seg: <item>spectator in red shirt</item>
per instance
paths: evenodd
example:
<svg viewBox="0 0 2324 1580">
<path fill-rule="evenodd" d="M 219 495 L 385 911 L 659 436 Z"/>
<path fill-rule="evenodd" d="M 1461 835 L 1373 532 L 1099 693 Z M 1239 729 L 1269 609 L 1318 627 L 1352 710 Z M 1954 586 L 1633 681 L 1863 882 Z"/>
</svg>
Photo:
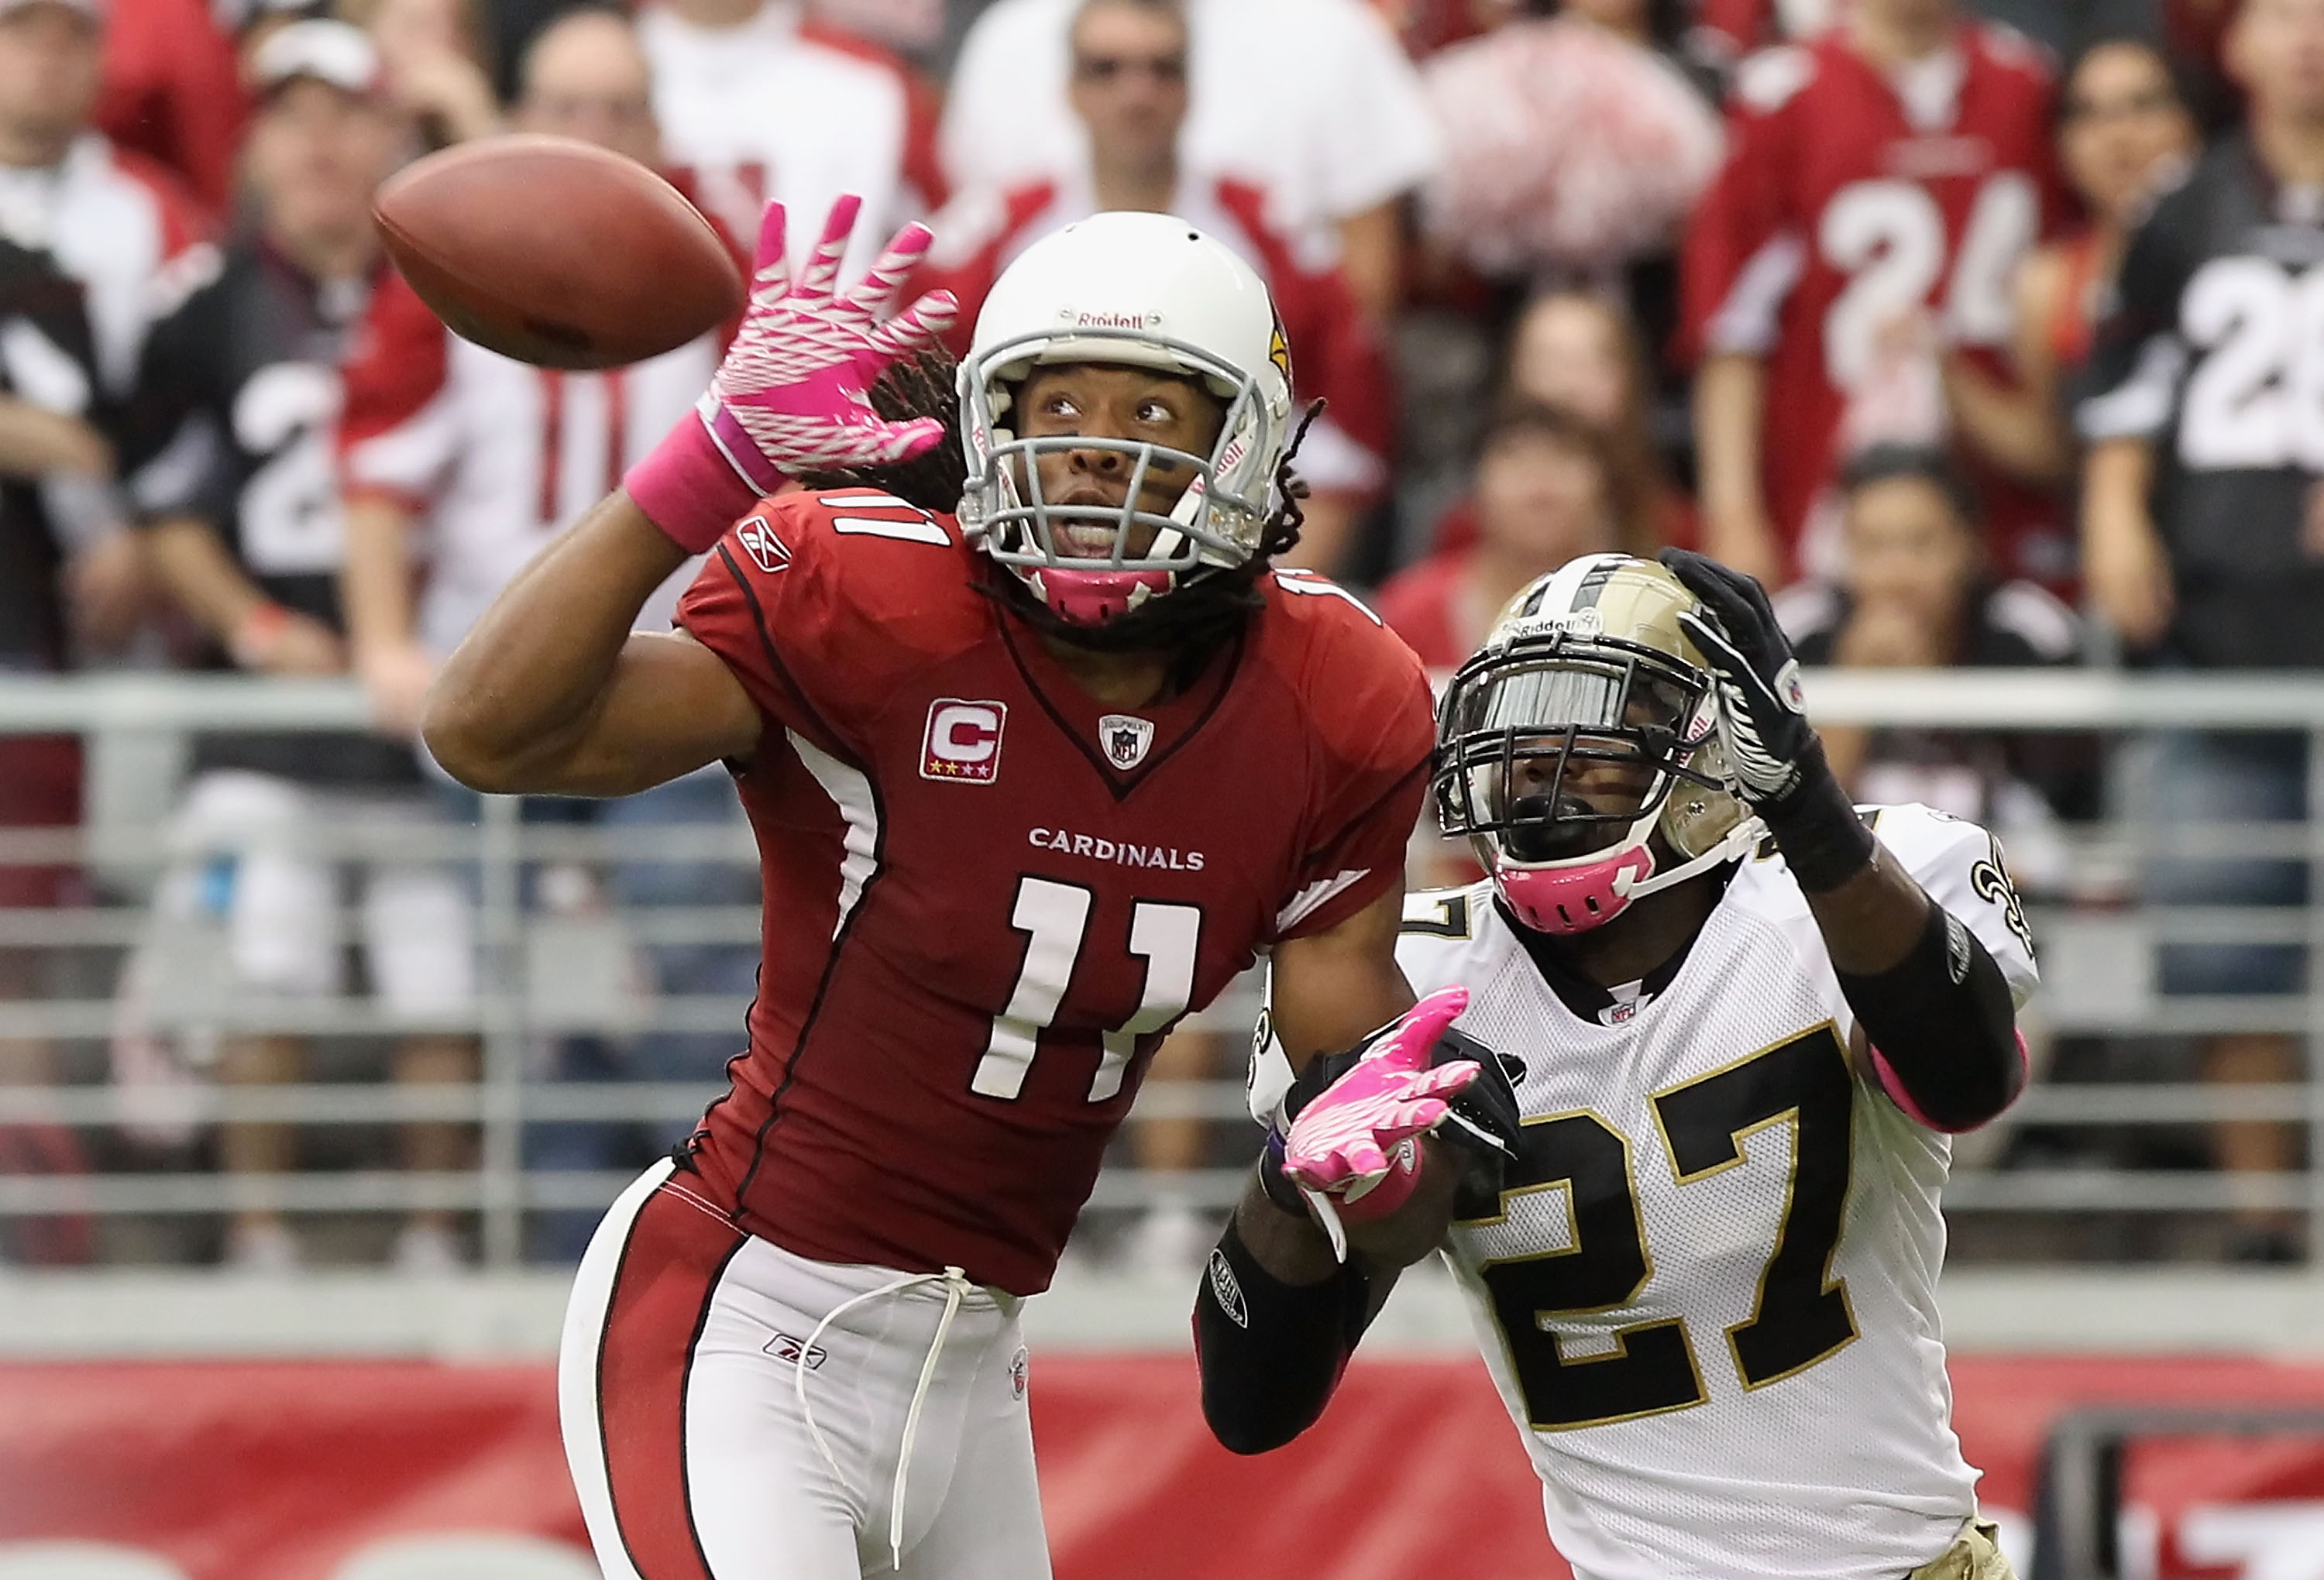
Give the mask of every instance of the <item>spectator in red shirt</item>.
<svg viewBox="0 0 2324 1580">
<path fill-rule="evenodd" d="M 1450 671 L 1473 653 L 1505 603 L 1529 583 L 1580 555 L 1628 548 L 1620 533 L 1618 470 L 1610 446 L 1600 430 L 1562 408 L 1519 400 L 1502 406 L 1487 425 L 1476 464 L 1474 495 L 1475 539 L 1464 547 L 1440 549 L 1392 578 L 1378 595 L 1378 611 L 1433 671 Z"/>
<path fill-rule="evenodd" d="M 1950 0 L 1855 0 L 1840 23 L 1808 44 L 1765 51 L 1736 73 L 1727 164 L 1692 222 L 1683 253 L 1684 342 L 1702 363 L 1694 391 L 1706 552 L 1774 585 L 1836 568 L 1839 521 L 1831 480 L 1849 452 L 1877 443 L 1941 443 L 1950 428 L 1940 362 L 1961 351 L 1999 370 L 2015 325 L 2015 270 L 2061 206 L 2050 149 L 2050 77 L 2034 47 L 2007 30 L 1960 18 Z M 2053 582 L 2071 574 L 2073 548 L 2056 502 L 1985 476 L 1979 488 L 2000 570 Z"/>
<path fill-rule="evenodd" d="M 1281 317 L 1299 400 L 1326 400 L 1328 411 L 1309 428 L 1296 467 L 1313 491 L 1296 563 L 1329 572 L 1339 562 L 1358 518 L 1385 481 L 1394 409 L 1383 350 L 1340 269 L 1338 238 L 1326 225 L 1290 223 L 1273 193 L 1250 180 L 1190 167 L 1180 155 L 1188 103 L 1188 22 L 1175 0 L 1085 0 L 1073 23 L 1071 103 L 1088 132 L 1091 156 L 1084 169 L 1008 188 L 965 191 L 937 216 L 925 287 L 950 289 L 963 303 L 951 336 L 956 351 L 964 351 L 976 312 L 1001 271 L 1034 242 L 1095 212 L 1125 209 L 1174 214 L 1238 252 L 1268 281 Z"/>
<path fill-rule="evenodd" d="M 208 209 L 222 215 L 232 203 L 235 161 L 249 106 L 238 74 L 235 44 L 203 0 L 138 0 L 115 6 L 105 37 L 100 92 L 94 124 L 115 146 L 145 155 L 173 171 Z"/>
</svg>

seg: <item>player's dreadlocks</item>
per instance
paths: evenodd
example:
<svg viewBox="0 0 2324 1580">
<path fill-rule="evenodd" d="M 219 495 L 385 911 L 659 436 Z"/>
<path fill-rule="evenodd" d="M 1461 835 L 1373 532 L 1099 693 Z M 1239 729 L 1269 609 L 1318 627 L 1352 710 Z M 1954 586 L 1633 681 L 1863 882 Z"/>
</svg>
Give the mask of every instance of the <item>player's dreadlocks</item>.
<svg viewBox="0 0 2324 1580">
<path fill-rule="evenodd" d="M 878 415 L 890 422 L 933 417 L 945 424 L 945 437 L 918 455 L 893 464 L 807 473 L 798 479 L 810 489 L 824 490 L 856 487 L 876 488 L 934 513 L 951 513 L 957 510 L 966 484 L 966 464 L 960 433 L 960 403 L 955 393 L 956 362 L 949 352 L 939 346 L 912 360 L 891 363 L 868 391 L 871 402 Z"/>
<path fill-rule="evenodd" d="M 1193 572 L 1176 591 L 1096 627 L 1074 625 L 1060 619 L 1017 576 L 1004 572 L 979 579 L 976 591 L 1004 602 L 1034 628 L 1074 646 L 1094 652 L 1158 651 L 1173 656 L 1172 686 L 1192 682 L 1219 647 L 1240 633 L 1250 614 L 1264 604 L 1258 583 L 1300 539 L 1309 487 L 1292 469 L 1296 455 L 1325 404 L 1318 399 L 1306 408 L 1277 466 L 1275 480 L 1283 504 L 1268 524 L 1255 555 L 1240 565 Z M 964 448 L 960 441 L 961 403 L 955 391 L 957 364 L 942 348 L 890 365 L 868 392 L 875 411 L 892 422 L 932 416 L 945 424 L 945 438 L 918 456 L 899 463 L 808 473 L 799 479 L 811 488 L 874 487 L 934 513 L 956 511 L 967 481 Z"/>
</svg>

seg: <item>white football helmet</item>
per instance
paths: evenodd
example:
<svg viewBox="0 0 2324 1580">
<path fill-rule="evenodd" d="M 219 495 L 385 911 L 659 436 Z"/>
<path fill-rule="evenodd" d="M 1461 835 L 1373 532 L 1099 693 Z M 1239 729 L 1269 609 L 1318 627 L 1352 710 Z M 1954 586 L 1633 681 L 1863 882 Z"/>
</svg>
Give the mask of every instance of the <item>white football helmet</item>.
<svg viewBox="0 0 2324 1580">
<path fill-rule="evenodd" d="M 1073 624 L 1098 625 L 1171 590 L 1206 567 L 1229 568 L 1249 561 L 1282 504 L 1276 475 L 1291 435 L 1291 376 L 1287 347 L 1266 283 L 1231 249 L 1170 215 L 1107 211 L 1034 243 L 1001 273 L 982 307 L 969 354 L 959 371 L 968 480 L 958 519 L 966 534 L 1025 581 L 1052 611 Z M 1021 439 L 1009 423 L 1017 389 L 1035 366 L 1073 363 L 1127 363 L 1198 380 L 1226 405 L 1225 421 L 1210 455 L 1199 456 L 1135 440 L 1077 435 Z M 1056 505 L 1042 499 L 1037 461 L 1045 452 L 1112 448 L 1130 457 L 1130 482 L 1122 506 Z M 1159 459 L 1190 470 L 1194 477 L 1167 516 L 1134 508 L 1147 471 Z M 1098 558 L 1065 553 L 1058 527 L 1090 522 L 1112 528 L 1112 553 Z M 1130 552 L 1139 527 L 1154 531 L 1143 553 Z"/>
</svg>

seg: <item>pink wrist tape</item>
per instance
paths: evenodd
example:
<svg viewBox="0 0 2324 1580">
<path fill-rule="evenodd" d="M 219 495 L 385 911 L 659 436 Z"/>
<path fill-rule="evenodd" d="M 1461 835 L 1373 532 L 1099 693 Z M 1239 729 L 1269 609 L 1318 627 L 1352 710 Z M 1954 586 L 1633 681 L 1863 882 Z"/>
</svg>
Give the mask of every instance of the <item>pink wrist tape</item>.
<svg viewBox="0 0 2324 1580">
<path fill-rule="evenodd" d="M 1342 1199 L 1334 1204 L 1343 1224 L 1355 1225 L 1376 1221 L 1390 1215 L 1405 1204 L 1415 1191 L 1422 1173 L 1423 1155 L 1418 1138 L 1407 1137 L 1392 1153 L 1389 1171 L 1371 1189 L 1353 1199 Z"/>
<path fill-rule="evenodd" d="M 698 412 L 688 410 L 649 455 L 630 468 L 622 479 L 624 490 L 658 528 L 691 554 L 706 553 L 733 522 L 751 510 L 763 495 L 739 472 L 711 435 Z"/>
</svg>

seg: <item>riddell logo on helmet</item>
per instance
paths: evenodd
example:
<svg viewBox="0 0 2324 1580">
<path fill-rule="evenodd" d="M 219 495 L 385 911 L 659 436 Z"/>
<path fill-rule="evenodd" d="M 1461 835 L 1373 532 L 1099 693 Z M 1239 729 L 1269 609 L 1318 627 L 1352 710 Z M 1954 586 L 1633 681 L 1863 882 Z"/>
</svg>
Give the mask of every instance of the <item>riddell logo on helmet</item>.
<svg viewBox="0 0 2324 1580">
<path fill-rule="evenodd" d="M 1007 709 L 1004 703 L 940 698 L 931 703 L 925 733 L 921 777 L 936 781 L 989 785 L 997 779 Z"/>
<path fill-rule="evenodd" d="M 1076 310 L 1073 317 L 1076 327 L 1130 329 L 1143 329 L 1152 326 L 1158 319 L 1158 315 L 1111 312 L 1093 312 Z"/>
</svg>

